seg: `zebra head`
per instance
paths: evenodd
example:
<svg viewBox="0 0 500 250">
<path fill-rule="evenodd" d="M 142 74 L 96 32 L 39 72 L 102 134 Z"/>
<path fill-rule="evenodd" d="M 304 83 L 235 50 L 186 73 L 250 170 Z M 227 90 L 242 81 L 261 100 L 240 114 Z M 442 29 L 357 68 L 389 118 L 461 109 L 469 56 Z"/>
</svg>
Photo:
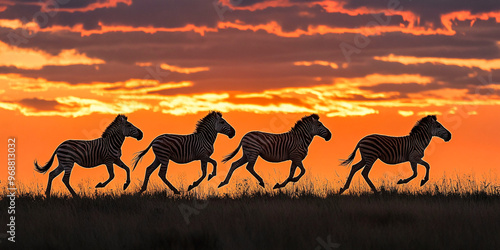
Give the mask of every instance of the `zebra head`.
<svg viewBox="0 0 500 250">
<path fill-rule="evenodd" d="M 235 135 L 235 130 L 226 120 L 222 118 L 222 114 L 220 112 L 216 112 L 215 117 L 216 118 L 215 123 L 215 130 L 217 133 L 221 133 L 227 135 L 229 138 L 233 138 Z"/>
<path fill-rule="evenodd" d="M 319 120 L 319 116 L 316 114 L 314 114 L 309 116 L 310 122 L 310 127 L 311 131 L 310 131 L 313 136 L 317 135 L 325 139 L 325 141 L 329 141 L 331 139 L 332 135 L 329 129 L 324 126 Z"/>
<path fill-rule="evenodd" d="M 431 115 L 433 116 L 430 116 L 432 122 L 430 126 L 430 132 L 432 136 L 436 136 L 442 139 L 446 142 L 450 141 L 451 139 L 451 132 L 448 130 L 437 121 L 437 117 L 435 115 Z"/>
<path fill-rule="evenodd" d="M 138 140 L 141 140 L 143 137 L 143 132 L 127 120 L 127 117 L 123 115 L 119 115 L 120 119 L 121 119 L 122 125 L 121 127 L 123 135 L 126 136 L 132 137 Z"/>
</svg>

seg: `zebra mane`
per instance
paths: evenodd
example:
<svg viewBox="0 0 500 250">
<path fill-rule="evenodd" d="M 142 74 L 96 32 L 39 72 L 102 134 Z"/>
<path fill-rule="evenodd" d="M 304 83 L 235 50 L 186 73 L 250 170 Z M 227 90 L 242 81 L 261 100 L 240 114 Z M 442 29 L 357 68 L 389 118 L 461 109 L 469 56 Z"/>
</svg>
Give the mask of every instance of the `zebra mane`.
<svg viewBox="0 0 500 250">
<path fill-rule="evenodd" d="M 102 134 L 101 137 L 104 138 L 105 138 L 111 134 L 111 130 L 112 131 L 121 124 L 122 121 L 126 121 L 127 119 L 128 118 L 124 115 L 120 114 L 113 120 L 115 121 L 111 122 Z"/>
<path fill-rule="evenodd" d="M 294 126 L 290 129 L 293 130 L 300 127 L 304 126 L 310 122 L 314 119 L 319 120 L 319 115 L 317 114 L 311 114 L 313 115 L 305 116 L 296 122 Z"/>
<path fill-rule="evenodd" d="M 196 128 L 194 132 L 195 133 L 199 132 L 200 128 L 202 128 L 207 125 L 207 122 L 211 120 L 216 116 L 222 117 L 222 113 L 218 111 L 210 111 L 208 115 L 207 115 L 203 118 L 198 121 L 196 125 Z"/>
<path fill-rule="evenodd" d="M 412 129 L 410 133 L 410 135 L 415 135 L 422 127 L 427 125 L 433 122 L 437 121 L 437 117 L 434 115 L 429 115 L 425 117 L 416 122 L 416 123 Z"/>
</svg>

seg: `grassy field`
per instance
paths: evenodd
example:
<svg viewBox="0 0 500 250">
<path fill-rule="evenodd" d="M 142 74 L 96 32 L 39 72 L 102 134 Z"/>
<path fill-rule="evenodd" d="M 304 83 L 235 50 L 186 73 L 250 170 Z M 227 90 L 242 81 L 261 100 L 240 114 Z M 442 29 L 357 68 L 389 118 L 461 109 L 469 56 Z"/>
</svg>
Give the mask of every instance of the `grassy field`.
<svg viewBox="0 0 500 250">
<path fill-rule="evenodd" d="M 16 243 L 12 244 L 1 238 L 0 249 L 315 249 L 500 249 L 500 189 L 496 186 L 476 183 L 476 188 L 465 189 L 466 180 L 459 184 L 456 180 L 429 185 L 426 189 L 414 192 L 399 190 L 395 187 L 387 187 L 379 196 L 356 189 L 346 195 L 339 196 L 325 189 L 322 194 L 311 182 L 274 192 L 255 188 L 246 182 L 240 182 L 237 190 L 230 195 L 206 192 L 205 196 L 195 192 L 174 197 L 171 192 L 161 188 L 141 196 L 130 194 L 88 194 L 78 200 L 65 196 L 58 196 L 47 199 L 38 194 L 22 193 L 16 198 Z M 8 223 L 6 208 L 9 201 L 4 198 L 0 202 L 1 211 L 0 220 L 2 224 Z"/>
</svg>

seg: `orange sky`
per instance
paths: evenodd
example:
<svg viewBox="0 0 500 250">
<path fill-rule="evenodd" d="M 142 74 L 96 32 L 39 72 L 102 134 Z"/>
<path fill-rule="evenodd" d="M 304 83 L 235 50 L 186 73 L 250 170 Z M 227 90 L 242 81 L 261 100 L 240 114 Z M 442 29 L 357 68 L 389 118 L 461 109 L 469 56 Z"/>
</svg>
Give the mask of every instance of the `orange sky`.
<svg viewBox="0 0 500 250">
<path fill-rule="evenodd" d="M 500 173 L 495 165 L 490 163 L 498 159 L 498 139 L 497 126 L 491 121 L 499 121 L 495 115 L 496 107 L 479 107 L 476 115 L 469 116 L 457 114 L 441 117 L 441 123 L 453 133 L 453 139 L 447 143 L 438 138 L 434 139 L 428 149 L 425 158 L 431 165 L 431 180 L 438 182 L 445 172 L 450 176 L 474 173 L 479 178 L 498 175 Z M 2 117 L 10 117 L 3 123 L 2 138 L 16 137 L 17 143 L 17 179 L 26 185 L 37 183 L 45 188 L 47 177 L 34 171 L 33 163 L 35 159 L 43 163 L 47 161 L 59 143 L 67 139 L 83 139 L 97 137 L 114 116 L 110 115 L 93 115 L 75 118 L 53 117 L 32 117 L 20 115 L 13 111 L 1 111 Z M 349 169 L 338 165 L 338 160 L 349 156 L 360 137 L 372 133 L 378 133 L 396 135 L 406 135 L 414 124 L 416 116 L 402 117 L 393 109 L 383 109 L 380 114 L 346 118 L 341 117 L 333 118 L 322 117 L 323 122 L 333 133 L 332 141 L 326 142 L 321 138 L 316 138 L 311 145 L 309 154 L 304 161 L 307 170 L 306 177 L 314 179 L 345 182 Z M 237 132 L 235 138 L 229 139 L 225 136 L 219 136 L 215 145 L 215 152 L 212 157 L 219 162 L 218 175 L 208 183 L 204 181 L 202 185 L 216 187 L 225 177 L 230 165 L 220 163 L 223 156 L 229 153 L 236 147 L 244 133 L 254 130 L 277 132 L 287 131 L 302 114 L 285 115 L 280 113 L 266 115 L 241 112 L 229 112 L 224 114 L 225 119 L 233 125 Z M 122 159 L 129 167 L 134 153 L 147 147 L 151 140 L 161 133 L 175 133 L 184 134 L 191 133 L 197 120 L 202 114 L 180 116 L 176 116 L 140 111 L 129 115 L 129 120 L 144 131 L 144 139 L 140 141 L 129 138 L 124 142 Z M 177 186 L 183 185 L 185 190 L 201 173 L 198 161 L 183 165 L 169 164 L 168 178 Z M 255 169 L 264 179 L 267 186 L 273 186 L 275 182 L 284 180 L 288 176 L 289 163 L 271 164 L 259 159 Z M 73 170 L 71 182 L 75 188 L 80 183 L 90 180 L 92 186 L 108 178 L 105 166 L 85 170 L 77 165 Z M 392 166 L 377 162 L 371 173 L 371 178 L 402 178 L 412 174 L 408 163 Z M 145 169 L 154 157 L 150 151 L 132 174 L 132 190 L 138 190 L 142 182 Z M 235 183 L 243 178 L 256 182 L 252 176 L 242 167 L 236 171 L 228 188 L 235 188 Z M 116 177 L 107 189 L 119 189 L 125 180 L 125 173 L 115 166 Z M 61 181 L 62 175 L 54 180 L 54 189 L 66 191 Z M 151 177 L 152 182 L 162 186 L 156 172 Z M 8 174 L 3 170 L 0 177 L 3 182 Z M 419 167 L 419 180 L 424 174 L 424 168 Z M 362 180 L 359 175 L 354 180 Z"/>
<path fill-rule="evenodd" d="M 123 147 L 123 161 L 129 165 L 134 153 L 145 148 L 157 136 L 164 133 L 186 134 L 193 132 L 196 122 L 213 109 L 223 112 L 224 118 L 236 128 L 236 138 L 218 137 L 213 158 L 219 162 L 218 176 L 209 183 L 215 187 L 225 176 L 230 165 L 220 163 L 223 156 L 235 149 L 244 133 L 255 130 L 279 133 L 287 131 L 304 115 L 318 112 L 322 121 L 333 132 L 333 140 L 326 142 L 320 138 L 315 139 L 304 162 L 308 178 L 344 182 L 350 169 L 338 166 L 338 160 L 347 157 L 361 137 L 374 133 L 402 136 L 408 134 L 415 122 L 427 114 L 436 114 L 440 122 L 452 132 L 453 137 L 449 144 L 434 138 L 424 157 L 431 165 L 431 181 L 445 173 L 474 174 L 479 177 L 499 173 L 497 166 L 500 136 L 497 131 L 500 100 L 500 4 L 489 2 L 472 7 L 466 0 L 437 6 L 433 1 L 400 2 L 394 7 L 382 1 L 243 1 L 234 5 L 224 0 L 215 5 L 210 1 L 179 2 L 150 0 L 138 1 L 90 1 L 84 4 L 71 1 L 56 7 L 37 1 L 0 1 L 0 92 L 1 138 L 15 137 L 17 141 L 17 179 L 24 183 L 39 183 L 45 189 L 47 176 L 34 172 L 33 161 L 46 162 L 59 144 L 68 139 L 96 139 L 117 114 L 123 113 L 144 132 L 144 140 L 127 139 Z M 174 185 L 187 187 L 200 173 L 199 162 L 184 165 L 170 164 L 168 174 Z M 255 167 L 269 187 L 288 176 L 289 163 L 269 164 L 260 159 Z M 71 181 L 76 189 L 79 182 L 90 179 L 93 186 L 107 178 L 105 166 L 92 169 L 74 168 Z M 411 175 L 409 164 L 388 166 L 378 162 L 371 172 L 373 178 L 399 178 Z M 132 175 L 132 190 L 141 184 L 145 169 L 154 155 L 150 151 Z M 119 188 L 125 179 L 124 171 L 116 167 L 116 177 L 108 188 Z M 242 167 L 235 172 L 233 179 L 254 178 Z M 59 176 L 54 182 L 54 188 L 60 190 L 63 185 Z M 0 179 L 3 184 L 8 172 L 0 170 Z M 419 166 L 419 179 L 423 177 L 424 169 Z M 154 172 L 152 182 L 160 181 Z"/>
</svg>

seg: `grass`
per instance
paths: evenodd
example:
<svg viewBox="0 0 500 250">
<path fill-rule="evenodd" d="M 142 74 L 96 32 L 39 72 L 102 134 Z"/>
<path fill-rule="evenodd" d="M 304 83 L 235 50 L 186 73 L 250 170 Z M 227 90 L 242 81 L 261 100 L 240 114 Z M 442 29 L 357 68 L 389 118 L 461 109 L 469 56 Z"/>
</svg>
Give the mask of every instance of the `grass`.
<svg viewBox="0 0 500 250">
<path fill-rule="evenodd" d="M 231 192 L 223 193 L 210 187 L 200 186 L 196 191 L 176 196 L 162 186 L 152 186 L 150 191 L 141 196 L 117 191 L 105 193 L 92 192 L 93 188 L 82 191 L 83 197 L 78 199 L 59 194 L 47 199 L 40 194 L 43 188 L 35 186 L 20 187 L 20 193 L 16 200 L 16 244 L 11 244 L 2 239 L 1 249 L 15 248 L 20 249 L 499 249 L 500 243 L 500 188 L 490 182 L 478 181 L 471 175 L 457 179 L 444 178 L 435 183 L 429 183 L 421 189 L 405 189 L 401 186 L 394 185 L 392 180 L 382 179 L 377 182 L 383 186 L 381 194 L 375 196 L 366 190 L 363 184 L 353 183 L 349 193 L 339 196 L 332 191 L 336 183 L 323 183 L 319 185 L 317 180 L 302 180 L 297 184 L 278 191 L 260 188 L 252 181 L 243 180 L 231 184 L 235 187 Z M 8 206 L 8 200 L 0 200 L 0 223 L 9 222 L 4 208 Z M 321 244 L 333 243 L 329 247 Z"/>
</svg>

